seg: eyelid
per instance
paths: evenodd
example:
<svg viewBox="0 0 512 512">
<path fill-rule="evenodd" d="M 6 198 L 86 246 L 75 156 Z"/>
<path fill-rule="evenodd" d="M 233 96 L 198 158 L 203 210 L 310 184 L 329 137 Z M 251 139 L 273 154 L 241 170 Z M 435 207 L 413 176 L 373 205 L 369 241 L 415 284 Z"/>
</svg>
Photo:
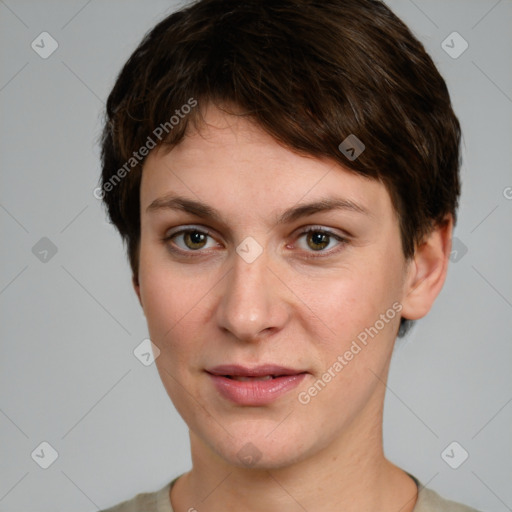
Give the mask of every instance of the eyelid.
<svg viewBox="0 0 512 512">
<path fill-rule="evenodd" d="M 166 239 L 170 238 L 175 235 L 184 232 L 192 231 L 196 230 L 203 233 L 208 235 L 215 239 L 214 232 L 210 229 L 205 226 L 198 224 L 187 224 L 185 225 L 181 225 L 166 231 L 164 236 Z"/>
<path fill-rule="evenodd" d="M 326 227 L 322 225 L 308 225 L 306 226 L 302 226 L 295 232 L 298 234 L 293 236 L 302 235 L 311 232 L 321 232 L 327 234 L 336 238 L 347 239 L 351 239 L 352 235 L 345 231 L 341 230 L 337 231 L 332 228 Z"/>
</svg>

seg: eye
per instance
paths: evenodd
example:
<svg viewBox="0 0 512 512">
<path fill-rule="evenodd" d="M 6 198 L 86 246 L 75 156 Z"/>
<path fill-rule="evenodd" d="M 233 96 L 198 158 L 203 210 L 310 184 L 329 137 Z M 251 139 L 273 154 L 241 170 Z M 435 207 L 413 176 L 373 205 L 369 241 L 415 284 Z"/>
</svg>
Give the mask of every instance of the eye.
<svg viewBox="0 0 512 512">
<path fill-rule="evenodd" d="M 308 252 L 323 252 L 330 253 L 334 251 L 324 249 L 336 247 L 337 246 L 342 246 L 348 243 L 348 239 L 338 235 L 331 231 L 317 227 L 311 227 L 299 235 L 298 240 L 304 239 L 306 246 L 300 247 Z"/>
<path fill-rule="evenodd" d="M 212 238 L 209 232 L 194 228 L 190 228 L 188 229 L 183 229 L 166 235 L 163 240 L 168 243 L 171 250 L 177 250 L 171 246 L 173 245 L 177 246 L 179 250 L 186 252 L 196 252 L 202 249 L 208 249 L 216 246 L 216 242 Z M 211 245 L 208 246 L 208 239 L 211 238 Z"/>
<path fill-rule="evenodd" d="M 177 231 L 166 233 L 162 240 L 168 247 L 170 251 L 183 254 L 200 253 L 205 249 L 209 249 L 220 246 L 209 231 L 193 227 L 189 227 L 186 229 L 181 229 Z M 311 254 L 307 257 L 317 257 L 329 255 L 337 251 L 336 246 L 340 249 L 350 241 L 348 239 L 324 228 L 313 226 L 300 233 L 297 238 L 301 243 L 298 244 L 299 248 Z M 310 253 L 319 253 L 314 255 Z"/>
</svg>

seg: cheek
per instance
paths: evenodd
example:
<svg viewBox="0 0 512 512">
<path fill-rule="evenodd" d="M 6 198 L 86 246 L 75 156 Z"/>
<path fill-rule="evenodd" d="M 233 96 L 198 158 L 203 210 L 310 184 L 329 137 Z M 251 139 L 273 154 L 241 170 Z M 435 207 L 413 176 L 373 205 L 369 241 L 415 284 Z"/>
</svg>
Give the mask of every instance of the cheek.
<svg viewBox="0 0 512 512">
<path fill-rule="evenodd" d="M 146 265 L 141 261 L 141 271 L 139 275 L 142 299 L 150 337 L 161 352 L 155 362 L 163 384 L 176 408 L 183 417 L 189 419 L 189 395 L 183 389 L 192 390 L 191 372 L 196 366 L 195 361 L 201 351 L 197 341 L 202 338 L 199 331 L 205 320 L 201 316 L 203 309 L 201 299 L 204 295 L 204 290 L 197 283 L 185 278 L 178 272 L 152 265 Z"/>
<path fill-rule="evenodd" d="M 169 268 L 161 262 L 151 260 L 151 255 L 141 252 L 139 276 L 141 298 L 151 338 L 159 347 L 171 345 L 176 333 L 184 320 L 193 313 L 194 307 L 200 300 L 200 292 L 197 286 L 191 285 L 190 280 L 182 277 L 178 271 Z"/>
<path fill-rule="evenodd" d="M 150 338 L 160 350 L 160 354 L 156 361 L 163 382 L 173 400 L 179 400 L 181 385 L 189 382 L 200 363 L 198 362 L 206 349 L 208 338 L 205 334 L 205 328 L 211 328 L 211 309 L 209 305 L 211 301 L 211 294 L 215 292 L 216 279 L 213 272 L 207 273 L 198 271 L 191 273 L 191 267 L 185 264 L 182 269 L 177 265 L 170 265 L 168 261 L 159 261 L 156 257 L 151 260 L 141 255 L 141 262 L 139 276 L 141 295 Z"/>
<path fill-rule="evenodd" d="M 375 268 L 353 268 L 348 271 L 343 270 L 338 275 L 315 282 L 306 279 L 302 285 L 303 293 L 301 297 L 304 303 L 308 306 L 339 336 L 346 338 L 356 334 L 360 330 L 368 325 L 369 321 L 374 322 L 392 303 L 393 290 L 387 285 L 385 276 Z"/>
<path fill-rule="evenodd" d="M 343 355 L 348 351 L 357 352 L 356 356 L 348 353 L 350 360 L 357 360 L 357 364 L 350 363 L 350 367 L 343 371 L 343 375 L 353 377 L 364 368 L 371 367 L 377 372 L 389 355 L 399 326 L 400 316 L 396 309 L 400 297 L 399 260 L 392 259 L 388 257 L 378 257 L 372 254 L 366 261 L 362 258 L 357 264 L 343 269 L 330 279 L 314 282 L 306 280 L 302 283 L 304 293 L 301 297 L 303 301 L 327 327 L 322 329 L 321 341 L 318 341 L 318 354 L 325 368 L 331 367 L 339 355 Z M 396 260 L 396 266 L 389 263 Z"/>
<path fill-rule="evenodd" d="M 202 289 L 196 278 L 191 281 L 190 272 L 186 274 L 180 266 L 172 264 L 166 251 L 143 230 L 141 241 L 139 272 L 139 278 L 141 298 L 150 333 L 157 339 L 168 333 L 172 333 L 179 324 L 193 309 L 200 299 Z M 171 336 L 166 336 L 165 342 L 167 343 Z M 190 269 L 187 264 L 184 269 Z"/>
<path fill-rule="evenodd" d="M 316 340 L 316 353 L 319 363 L 316 368 L 319 373 L 314 377 L 320 381 L 311 382 L 305 393 L 314 398 L 314 406 L 330 411 L 334 404 L 338 404 L 348 417 L 364 406 L 380 381 L 374 375 L 381 375 L 390 357 L 399 323 L 400 317 L 393 305 L 397 303 L 397 292 L 393 284 L 393 276 L 386 274 L 385 269 L 375 267 L 347 273 L 344 277 L 325 282 L 324 293 L 315 295 L 313 288 L 306 288 L 310 298 L 305 297 L 303 302 L 310 301 L 311 307 L 328 327 L 329 335 Z"/>
</svg>

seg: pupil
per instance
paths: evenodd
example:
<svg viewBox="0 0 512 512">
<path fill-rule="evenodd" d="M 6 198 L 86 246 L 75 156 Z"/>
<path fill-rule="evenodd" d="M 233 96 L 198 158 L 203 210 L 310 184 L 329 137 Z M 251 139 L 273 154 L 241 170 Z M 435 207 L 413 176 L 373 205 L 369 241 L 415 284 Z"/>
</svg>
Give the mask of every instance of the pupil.
<svg viewBox="0 0 512 512">
<path fill-rule="evenodd" d="M 312 242 L 316 247 L 311 247 L 316 250 L 325 248 L 328 244 L 328 235 L 325 234 L 320 232 L 316 232 L 311 234 L 310 235 Z M 317 247 L 320 246 L 322 247 Z"/>
<path fill-rule="evenodd" d="M 204 239 L 205 235 L 203 233 L 197 232 L 191 232 L 187 233 L 187 235 L 188 240 L 189 239 L 192 246 L 197 245 L 195 246 L 200 245 L 204 243 Z M 192 248 L 196 248 L 198 247 L 194 247 Z"/>
</svg>

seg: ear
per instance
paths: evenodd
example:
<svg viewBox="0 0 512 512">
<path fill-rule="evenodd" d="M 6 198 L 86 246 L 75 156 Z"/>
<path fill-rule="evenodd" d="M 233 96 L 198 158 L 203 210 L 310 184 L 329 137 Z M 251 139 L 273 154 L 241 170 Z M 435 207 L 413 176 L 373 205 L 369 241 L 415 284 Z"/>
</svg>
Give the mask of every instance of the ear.
<svg viewBox="0 0 512 512">
<path fill-rule="evenodd" d="M 144 308 L 141 297 L 140 289 L 140 285 L 139 280 L 137 275 L 133 274 L 132 277 L 132 284 L 136 294 L 139 300 L 139 302 L 142 308 L 144 309 Z"/>
<path fill-rule="evenodd" d="M 415 254 L 409 265 L 402 303 L 403 307 L 401 315 L 407 319 L 414 320 L 424 317 L 430 310 L 434 301 L 440 292 L 445 281 L 452 244 L 453 217 L 449 214 L 440 224 L 436 226 L 416 249 Z"/>
</svg>

